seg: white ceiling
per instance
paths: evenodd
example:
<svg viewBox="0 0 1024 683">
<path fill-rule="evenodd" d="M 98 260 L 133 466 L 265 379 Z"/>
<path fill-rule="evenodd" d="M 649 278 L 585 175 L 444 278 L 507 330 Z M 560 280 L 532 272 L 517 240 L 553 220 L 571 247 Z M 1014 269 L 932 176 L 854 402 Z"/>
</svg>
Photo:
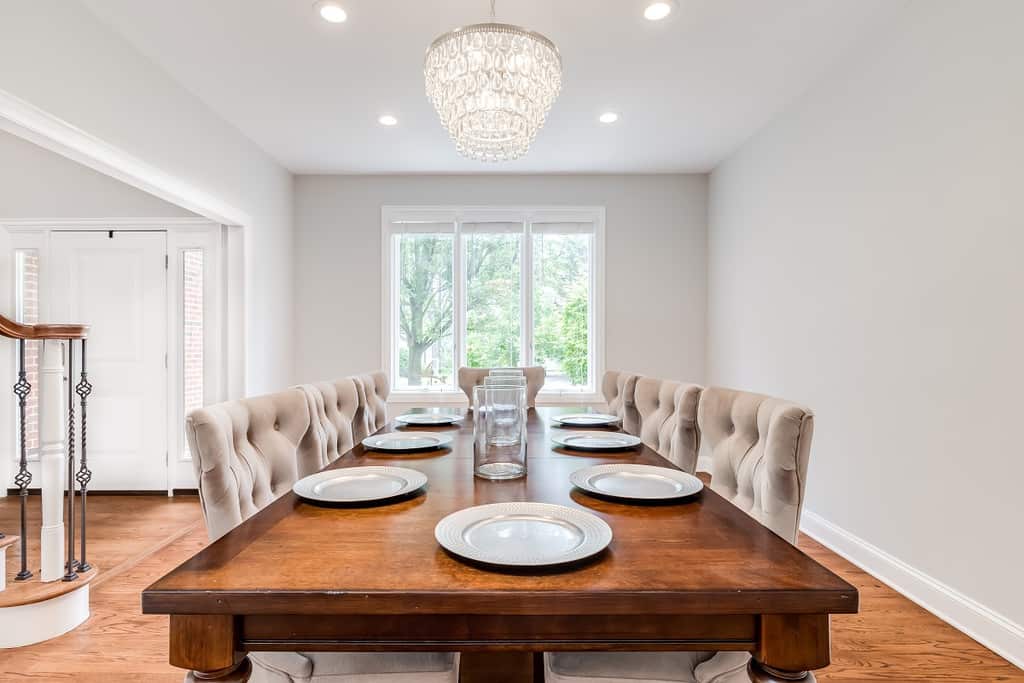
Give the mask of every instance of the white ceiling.
<svg viewBox="0 0 1024 683">
<path fill-rule="evenodd" d="M 515 162 L 489 165 L 460 158 L 423 92 L 422 63 L 425 48 L 439 32 L 487 18 L 488 0 L 340 0 L 350 15 L 346 24 L 327 24 L 314 13 L 311 0 L 85 0 L 92 11 L 291 171 L 298 173 L 607 172 L 701 172 L 709 170 L 809 86 L 845 51 L 870 32 L 886 8 L 887 0 L 683 0 L 671 19 L 656 24 L 642 19 L 643 0 L 497 0 L 498 19 L 540 31 L 558 43 L 564 62 L 564 89 L 528 156 Z M 596 122 L 605 109 L 620 112 L 620 122 L 610 126 Z M 394 113 L 401 123 L 392 129 L 378 125 L 379 114 Z"/>
</svg>

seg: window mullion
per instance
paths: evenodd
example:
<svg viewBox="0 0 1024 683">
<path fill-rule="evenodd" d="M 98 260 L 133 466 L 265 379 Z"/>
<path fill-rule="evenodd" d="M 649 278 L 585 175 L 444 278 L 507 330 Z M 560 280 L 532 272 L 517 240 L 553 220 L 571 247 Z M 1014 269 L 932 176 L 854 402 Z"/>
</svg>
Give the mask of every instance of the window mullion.
<svg viewBox="0 0 1024 683">
<path fill-rule="evenodd" d="M 462 232 L 462 219 L 456 221 L 453 239 L 453 257 L 454 317 L 454 359 L 457 373 L 458 367 L 466 365 L 467 306 L 466 291 L 468 284 L 466 280 L 467 274 Z M 453 387 L 457 384 L 453 376 Z"/>
<path fill-rule="evenodd" d="M 389 232 L 388 241 L 390 271 L 389 275 L 390 281 L 389 295 L 390 323 L 390 342 L 389 355 L 390 371 L 393 381 L 397 382 L 400 370 L 399 357 L 399 350 L 401 335 L 400 321 L 401 279 L 402 261 L 398 235 L 394 232 Z"/>
<path fill-rule="evenodd" d="M 531 223 L 528 219 L 525 223 L 521 239 L 521 256 L 520 260 L 521 278 L 520 287 L 521 297 L 521 351 L 520 356 L 522 364 L 528 367 L 534 365 L 533 332 L 533 264 Z"/>
</svg>

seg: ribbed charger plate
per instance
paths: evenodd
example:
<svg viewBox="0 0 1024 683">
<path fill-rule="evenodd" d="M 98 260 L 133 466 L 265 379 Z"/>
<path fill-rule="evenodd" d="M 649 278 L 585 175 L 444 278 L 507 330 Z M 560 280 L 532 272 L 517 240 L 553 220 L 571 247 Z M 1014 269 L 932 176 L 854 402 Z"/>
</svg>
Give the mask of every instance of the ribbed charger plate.
<svg viewBox="0 0 1024 683">
<path fill-rule="evenodd" d="M 569 475 L 572 484 L 586 491 L 600 495 L 630 500 L 670 500 L 691 496 L 703 490 L 703 482 L 697 477 L 676 469 L 638 464 L 604 464 L 580 469 Z"/>
<path fill-rule="evenodd" d="M 557 565 L 583 560 L 604 550 L 612 540 L 612 530 L 603 520 L 588 512 L 554 504 L 530 502 L 509 502 L 477 506 L 458 511 L 443 518 L 435 527 L 435 538 L 442 547 L 459 556 L 479 562 L 495 565 L 525 567 Z"/>
</svg>

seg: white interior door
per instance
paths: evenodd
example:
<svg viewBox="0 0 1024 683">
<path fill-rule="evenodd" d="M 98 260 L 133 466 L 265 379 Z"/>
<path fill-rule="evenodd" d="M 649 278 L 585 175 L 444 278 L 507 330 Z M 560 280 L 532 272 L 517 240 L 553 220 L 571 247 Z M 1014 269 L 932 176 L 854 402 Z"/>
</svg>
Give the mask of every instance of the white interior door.
<svg viewBox="0 0 1024 683">
<path fill-rule="evenodd" d="M 50 246 L 51 267 L 48 283 L 49 319 L 89 324 L 91 329 L 87 344 L 87 369 L 93 390 L 88 403 L 88 460 L 93 476 L 89 490 L 167 490 L 167 284 L 166 267 L 167 241 L 165 232 L 113 232 L 52 232 Z M 77 359 L 71 386 L 77 384 L 81 367 Z"/>
</svg>

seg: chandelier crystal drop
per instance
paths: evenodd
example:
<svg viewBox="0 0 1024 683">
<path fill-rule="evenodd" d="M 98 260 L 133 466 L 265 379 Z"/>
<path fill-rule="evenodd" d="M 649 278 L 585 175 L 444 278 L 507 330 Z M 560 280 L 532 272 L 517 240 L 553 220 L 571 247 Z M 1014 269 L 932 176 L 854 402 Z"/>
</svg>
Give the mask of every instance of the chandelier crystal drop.
<svg viewBox="0 0 1024 683">
<path fill-rule="evenodd" d="M 459 28 L 439 36 L 427 50 L 424 69 L 426 92 L 460 154 L 474 160 L 497 161 L 516 159 L 526 154 L 561 89 L 562 77 L 561 57 L 554 43 L 540 34 L 515 26 L 491 21 Z"/>
</svg>

